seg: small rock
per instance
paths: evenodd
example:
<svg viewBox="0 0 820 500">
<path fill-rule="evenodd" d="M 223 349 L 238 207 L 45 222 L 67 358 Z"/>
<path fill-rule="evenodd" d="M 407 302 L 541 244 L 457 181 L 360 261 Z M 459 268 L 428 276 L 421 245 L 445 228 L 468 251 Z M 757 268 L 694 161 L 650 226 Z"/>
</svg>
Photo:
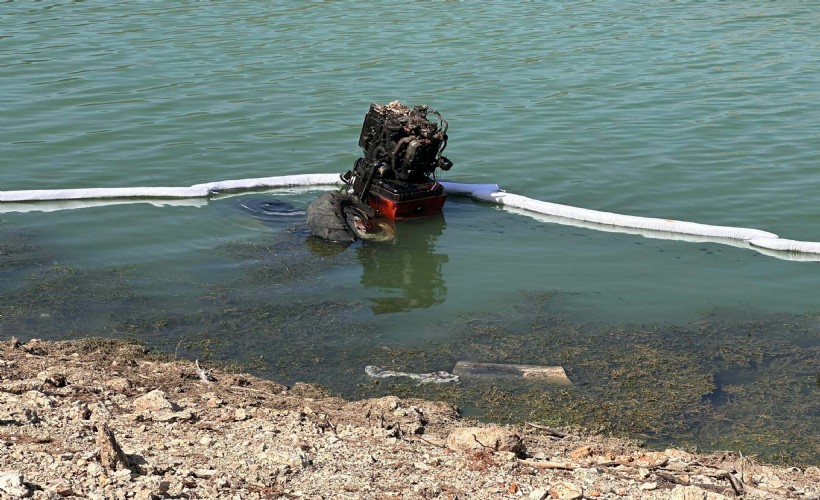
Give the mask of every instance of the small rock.
<svg viewBox="0 0 820 500">
<path fill-rule="evenodd" d="M 49 484 L 47 488 L 62 497 L 68 497 L 74 495 L 74 491 L 71 487 L 70 483 L 63 479 L 60 479 L 59 481 Z"/>
<path fill-rule="evenodd" d="M 550 496 L 559 500 L 576 500 L 583 497 L 583 488 L 573 483 L 566 482 L 562 482 L 553 486 L 549 491 Z"/>
<path fill-rule="evenodd" d="M 159 497 L 154 495 L 150 488 L 144 488 L 136 492 L 135 500 L 153 500 Z"/>
<path fill-rule="evenodd" d="M 114 472 L 114 476 L 117 481 L 122 483 L 125 482 L 130 482 L 133 478 L 133 472 L 129 469 L 121 469 Z"/>
<path fill-rule="evenodd" d="M 132 385 L 130 381 L 126 378 L 122 377 L 115 377 L 109 379 L 105 381 L 105 387 L 109 389 L 118 393 L 124 393 L 131 389 Z"/>
<path fill-rule="evenodd" d="M 755 475 L 753 478 L 758 484 L 764 487 L 775 489 L 779 489 L 783 487 L 783 483 L 778 477 L 773 474 L 763 474 L 761 475 Z"/>
<path fill-rule="evenodd" d="M 200 397 L 205 401 L 206 405 L 210 408 L 217 408 L 223 405 L 225 402 L 220 398 L 213 392 L 209 392 L 201 395 Z"/>
<path fill-rule="evenodd" d="M 9 495 L 13 498 L 18 497 L 27 497 L 31 495 L 31 491 L 25 484 L 23 478 L 23 474 L 17 471 L 4 471 L 0 473 L 0 492 L 3 492 Z"/>
<path fill-rule="evenodd" d="M 60 500 L 64 497 L 52 489 L 46 489 L 44 490 L 33 490 L 31 496 L 32 500 Z"/>
<path fill-rule="evenodd" d="M 569 457 L 576 461 L 580 461 L 592 457 L 595 453 L 595 449 L 591 446 L 583 446 L 574 450 L 569 453 Z"/>
<path fill-rule="evenodd" d="M 103 467 L 99 464 L 95 462 L 89 462 L 87 468 L 87 475 L 93 478 L 99 476 L 103 471 Z"/>
<path fill-rule="evenodd" d="M 640 489 L 644 491 L 649 491 L 657 489 L 658 485 L 657 482 L 648 482 L 640 485 Z"/>
<path fill-rule="evenodd" d="M 197 469 L 192 472 L 198 478 L 205 479 L 209 479 L 215 476 L 218 472 L 217 470 L 209 469 Z"/>
<path fill-rule="evenodd" d="M 508 462 L 512 462 L 516 461 L 518 456 L 516 453 L 508 451 L 499 451 L 494 453 L 495 457 L 501 461 Z"/>
<path fill-rule="evenodd" d="M 486 450 L 489 451 L 507 451 L 515 453 L 519 455 L 526 453 L 526 448 L 523 442 L 519 436 L 511 431 L 497 426 L 491 426 L 487 427 L 467 427 L 454 430 L 447 438 L 447 447 L 456 451 Z"/>
<path fill-rule="evenodd" d="M 134 407 L 137 412 L 154 411 L 160 411 L 164 410 L 169 411 L 174 411 L 178 408 L 166 398 L 164 391 L 157 389 L 155 389 L 135 399 L 133 403 Z"/>
<path fill-rule="evenodd" d="M 42 420 L 36 410 L 32 410 L 27 408 L 23 410 L 23 416 L 28 423 L 35 424 L 40 423 Z"/>
<path fill-rule="evenodd" d="M 312 461 L 305 451 L 298 449 L 291 453 L 287 462 L 287 465 L 294 469 L 299 469 L 307 467 L 312 464 Z"/>
<path fill-rule="evenodd" d="M 661 452 L 641 452 L 631 455 L 621 455 L 615 458 L 615 462 L 620 464 L 627 465 L 634 467 L 642 467 L 646 468 L 655 467 L 661 467 L 665 465 L 669 462 L 669 457 Z"/>
<path fill-rule="evenodd" d="M 37 374 L 37 378 L 45 384 L 48 384 L 58 388 L 66 386 L 66 377 L 62 373 L 58 373 L 52 372 L 48 370 L 44 370 Z"/>
<path fill-rule="evenodd" d="M 79 419 L 84 420 L 89 420 L 91 416 L 92 412 L 91 411 L 86 403 L 81 401 L 75 402 L 76 410 L 75 408 L 76 415 Z"/>
<path fill-rule="evenodd" d="M 50 397 L 43 393 L 37 390 L 31 390 L 22 394 L 23 398 L 39 407 L 44 408 L 51 408 L 57 406 L 54 398 Z"/>
<path fill-rule="evenodd" d="M 529 496 L 529 500 L 543 500 L 547 497 L 549 493 L 548 492 L 545 488 L 537 488 L 532 491 Z"/>
<path fill-rule="evenodd" d="M 233 417 L 235 421 L 243 421 L 248 419 L 249 417 L 247 411 L 243 408 L 239 408 L 235 410 L 234 415 Z"/>
<path fill-rule="evenodd" d="M 721 494 L 707 491 L 697 486 L 676 486 L 669 494 L 669 500 L 724 500 L 729 498 Z"/>
<path fill-rule="evenodd" d="M 196 420 L 196 413 L 189 409 L 179 411 L 163 410 L 160 411 L 150 412 L 146 415 L 141 413 L 136 415 L 136 419 L 148 419 L 157 422 L 191 421 Z"/>
</svg>

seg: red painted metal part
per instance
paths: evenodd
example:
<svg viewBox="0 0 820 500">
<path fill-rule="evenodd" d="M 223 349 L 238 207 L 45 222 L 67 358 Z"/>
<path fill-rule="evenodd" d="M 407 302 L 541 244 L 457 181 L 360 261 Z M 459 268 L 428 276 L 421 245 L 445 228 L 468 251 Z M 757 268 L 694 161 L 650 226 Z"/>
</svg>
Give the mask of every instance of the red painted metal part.
<svg viewBox="0 0 820 500">
<path fill-rule="evenodd" d="M 368 196 L 368 204 L 383 216 L 393 220 L 397 220 L 439 214 L 442 212 L 443 206 L 446 199 L 446 194 L 434 195 L 428 197 L 399 201 L 395 201 L 371 192 Z"/>
</svg>

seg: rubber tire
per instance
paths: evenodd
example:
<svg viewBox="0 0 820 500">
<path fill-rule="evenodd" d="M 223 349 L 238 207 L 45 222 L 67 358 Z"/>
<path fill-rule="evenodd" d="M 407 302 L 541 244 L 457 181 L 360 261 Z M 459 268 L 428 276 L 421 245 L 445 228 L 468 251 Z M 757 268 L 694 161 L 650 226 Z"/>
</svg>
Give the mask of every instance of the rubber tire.
<svg viewBox="0 0 820 500">
<path fill-rule="evenodd" d="M 355 241 L 357 234 L 349 227 L 345 210 L 350 207 L 357 207 L 356 200 L 346 193 L 335 191 L 330 191 L 323 194 L 311 203 L 307 209 L 307 222 L 313 235 L 334 242 L 349 243 Z"/>
</svg>

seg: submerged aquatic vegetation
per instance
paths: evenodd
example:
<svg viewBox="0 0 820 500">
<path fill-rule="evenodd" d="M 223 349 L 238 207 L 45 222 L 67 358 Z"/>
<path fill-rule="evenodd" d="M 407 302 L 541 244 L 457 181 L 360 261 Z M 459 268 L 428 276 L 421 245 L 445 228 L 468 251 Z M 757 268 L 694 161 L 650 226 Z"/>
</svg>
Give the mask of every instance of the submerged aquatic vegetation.
<svg viewBox="0 0 820 500">
<path fill-rule="evenodd" d="M 29 338 L 34 335 L 55 339 L 74 338 L 91 334 L 109 336 L 112 332 L 107 332 L 107 323 L 112 318 L 138 306 L 139 302 L 126 278 L 131 268 L 116 268 L 101 270 L 80 270 L 55 263 L 30 273 L 21 289 L 4 293 L 0 296 L 3 306 L 0 327 L 5 335 L 13 335 L 23 338 Z"/>
<path fill-rule="evenodd" d="M 263 242 L 255 241 L 233 241 L 220 246 L 217 251 L 231 259 L 242 263 L 245 270 L 243 281 L 249 284 L 242 287 L 247 290 L 262 285 L 275 288 L 286 287 L 291 291 L 294 287 L 313 286 L 322 273 L 333 267 L 348 265 L 355 260 L 353 253 L 343 251 L 347 246 L 323 241 L 307 236 L 302 232 L 295 228 L 291 231 L 287 231 L 276 240 Z"/>
<path fill-rule="evenodd" d="M 33 235 L 4 229 L 0 220 L 0 277 L 7 273 L 19 273 L 28 271 L 49 263 L 50 257 L 44 249 L 33 242 Z"/>
</svg>

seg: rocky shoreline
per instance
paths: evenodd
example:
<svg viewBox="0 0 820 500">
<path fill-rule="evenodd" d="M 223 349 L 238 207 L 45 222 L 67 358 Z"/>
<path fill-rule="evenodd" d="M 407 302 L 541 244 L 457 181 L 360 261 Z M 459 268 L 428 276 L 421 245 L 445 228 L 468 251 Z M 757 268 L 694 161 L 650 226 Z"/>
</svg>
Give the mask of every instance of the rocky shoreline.
<svg viewBox="0 0 820 500">
<path fill-rule="evenodd" d="M 484 498 L 567 499 L 592 498 L 671 498 L 675 499 L 764 498 L 820 499 L 820 468 L 775 467 L 732 452 L 694 454 L 679 450 L 649 451 L 623 440 L 574 433 L 532 424 L 516 427 L 485 426 L 459 416 L 456 407 L 443 403 L 387 397 L 360 401 L 347 401 L 327 395 L 320 387 L 298 384 L 290 388 L 248 375 L 201 367 L 189 361 L 163 359 L 132 343 L 99 339 L 59 342 L 9 340 L 0 349 L 0 498 L 111 498 L 120 499 L 191 498 L 369 498 L 378 499 L 431 498 L 454 499 Z"/>
</svg>

